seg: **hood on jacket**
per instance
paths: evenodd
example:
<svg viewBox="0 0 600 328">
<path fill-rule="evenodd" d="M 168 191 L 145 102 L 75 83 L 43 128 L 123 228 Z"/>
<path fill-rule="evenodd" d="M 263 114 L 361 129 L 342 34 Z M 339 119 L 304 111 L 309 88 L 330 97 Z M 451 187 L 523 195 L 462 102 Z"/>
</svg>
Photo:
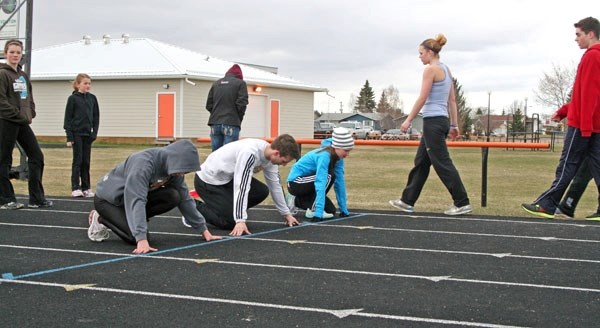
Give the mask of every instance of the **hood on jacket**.
<svg viewBox="0 0 600 328">
<path fill-rule="evenodd" d="M 328 139 L 324 139 L 321 143 L 321 147 L 325 147 L 332 146 L 333 139 L 331 138 L 326 138 Z"/>
<path fill-rule="evenodd" d="M 226 73 L 226 75 L 231 74 L 232 74 L 239 79 L 243 80 L 243 74 L 241 69 L 239 65 L 238 64 L 234 64 Z"/>
<path fill-rule="evenodd" d="M 5 69 L 9 70 L 13 72 L 15 72 L 15 69 L 13 67 L 6 63 L 0 63 L 0 69 Z M 22 69 L 21 65 L 19 64 L 16 71 L 18 71 Z"/>
<path fill-rule="evenodd" d="M 178 173 L 186 173 L 200 171 L 200 162 L 196 146 L 190 140 L 180 140 L 169 145 L 161 149 L 161 151 L 166 157 L 166 169 L 168 174 L 171 175 Z"/>
</svg>

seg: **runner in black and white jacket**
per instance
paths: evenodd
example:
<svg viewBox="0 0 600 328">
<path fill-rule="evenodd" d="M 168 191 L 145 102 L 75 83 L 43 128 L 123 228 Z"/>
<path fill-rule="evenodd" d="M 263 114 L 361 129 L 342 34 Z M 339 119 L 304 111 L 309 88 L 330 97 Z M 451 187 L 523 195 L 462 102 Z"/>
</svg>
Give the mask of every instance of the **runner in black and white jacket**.
<svg viewBox="0 0 600 328">
<path fill-rule="evenodd" d="M 286 133 L 274 139 L 271 144 L 261 139 L 244 139 L 227 144 L 211 153 L 196 173 L 194 182 L 195 188 L 202 200 L 197 203 L 197 208 L 209 224 L 222 229 L 232 229 L 230 235 L 237 236 L 250 233 L 246 224 L 247 216 L 247 209 L 257 205 L 264 201 L 270 192 L 276 207 L 288 226 L 299 224 L 290 211 L 286 204 L 282 186 L 280 181 L 278 165 L 285 165 L 293 160 L 298 159 L 300 154 L 298 146 L 294 138 Z M 266 185 L 252 176 L 261 170 L 264 174 Z"/>
</svg>

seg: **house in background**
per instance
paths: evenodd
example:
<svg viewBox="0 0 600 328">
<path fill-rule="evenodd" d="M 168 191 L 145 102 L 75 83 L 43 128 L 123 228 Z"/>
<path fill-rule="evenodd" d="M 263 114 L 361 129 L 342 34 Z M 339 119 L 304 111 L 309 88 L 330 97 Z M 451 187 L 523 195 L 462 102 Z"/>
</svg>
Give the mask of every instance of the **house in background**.
<svg viewBox="0 0 600 328">
<path fill-rule="evenodd" d="M 349 121 L 354 121 L 361 122 L 363 127 L 371 127 L 375 130 L 384 130 L 385 122 L 386 120 L 393 121 L 390 115 L 386 114 L 376 113 L 325 113 L 315 120 L 322 122 L 329 122 L 334 124 L 337 126 L 340 122 Z"/>
<path fill-rule="evenodd" d="M 419 112 L 416 117 L 412 120 L 410 130 L 409 128 L 408 134 L 413 135 L 421 135 L 423 130 L 423 117 L 422 113 Z M 397 123 L 397 128 L 399 128 L 406 119 L 408 116 L 407 114 L 400 117 L 395 120 Z"/>
<path fill-rule="evenodd" d="M 131 38 L 125 34 L 120 39 L 112 39 L 106 35 L 100 40 L 93 40 L 88 36 L 79 41 L 33 50 L 31 78 L 37 114 L 32 126 L 37 136 L 64 138 L 63 122 L 66 100 L 73 90 L 71 85 L 77 73 L 88 73 L 92 79 L 92 91 L 98 98 L 100 109 L 100 121 L 99 138 L 123 139 L 168 140 L 209 136 L 210 129 L 207 125 L 209 114 L 205 107 L 207 96 L 212 83 L 223 76 L 234 63 L 161 42 L 145 38 Z M 278 75 L 275 68 L 239 63 L 248 87 L 249 103 L 241 128 L 241 137 L 272 137 L 282 133 L 288 133 L 299 138 L 312 138 L 313 128 L 314 92 L 326 92 L 326 89 Z"/>
</svg>

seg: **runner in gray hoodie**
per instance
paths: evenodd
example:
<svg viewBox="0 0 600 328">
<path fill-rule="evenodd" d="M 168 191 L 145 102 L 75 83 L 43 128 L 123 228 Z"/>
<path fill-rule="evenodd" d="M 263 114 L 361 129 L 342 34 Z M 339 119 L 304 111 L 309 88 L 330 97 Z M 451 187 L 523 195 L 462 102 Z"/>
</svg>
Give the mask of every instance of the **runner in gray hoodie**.
<svg viewBox="0 0 600 328">
<path fill-rule="evenodd" d="M 198 151 L 190 140 L 182 140 L 161 148 L 152 148 L 132 154 L 123 162 L 119 164 L 98 182 L 94 199 L 95 210 L 90 213 L 90 229 L 99 222 L 109 228 L 123 240 L 137 246 L 133 253 L 145 253 L 158 250 L 149 245 L 147 238 L 148 232 L 147 222 L 149 218 L 166 212 L 177 207 L 192 227 L 198 230 L 207 241 L 221 239 L 221 237 L 213 236 L 207 229 L 204 217 L 197 210 L 193 199 L 189 196 L 189 192 L 184 180 L 185 173 L 194 172 L 200 169 Z"/>
</svg>

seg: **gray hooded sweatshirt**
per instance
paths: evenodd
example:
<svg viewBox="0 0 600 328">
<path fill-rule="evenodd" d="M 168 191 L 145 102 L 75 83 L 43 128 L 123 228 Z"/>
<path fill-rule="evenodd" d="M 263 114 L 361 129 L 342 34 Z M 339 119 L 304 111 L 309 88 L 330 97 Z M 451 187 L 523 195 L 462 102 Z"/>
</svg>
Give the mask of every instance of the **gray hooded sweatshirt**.
<svg viewBox="0 0 600 328">
<path fill-rule="evenodd" d="M 147 239 L 146 203 L 148 193 L 152 184 L 170 179 L 167 185 L 179 191 L 181 201 L 178 206 L 179 210 L 192 226 L 200 232 L 207 230 L 204 217 L 197 211 L 194 200 L 189 196 L 189 192 L 183 176 L 173 176 L 173 174 L 194 172 L 200 169 L 199 156 L 195 146 L 190 140 L 180 140 L 165 147 L 148 149 L 130 155 L 125 161 L 119 164 L 107 174 L 101 178 L 96 187 L 96 196 L 116 206 L 124 206 L 128 224 L 133 235 L 137 241 Z"/>
</svg>

